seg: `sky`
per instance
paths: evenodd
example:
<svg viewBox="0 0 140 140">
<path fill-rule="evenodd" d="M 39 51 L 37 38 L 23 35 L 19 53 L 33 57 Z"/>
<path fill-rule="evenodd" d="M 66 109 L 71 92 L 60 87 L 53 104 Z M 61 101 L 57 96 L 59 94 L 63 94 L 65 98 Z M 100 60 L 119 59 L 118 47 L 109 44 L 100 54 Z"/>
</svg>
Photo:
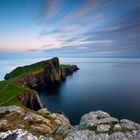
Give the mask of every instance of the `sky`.
<svg viewBox="0 0 140 140">
<path fill-rule="evenodd" d="M 13 57 L 16 55 L 22 57 L 26 55 L 31 56 L 35 56 L 39 55 L 46 56 L 53 56 L 86 57 L 140 57 L 140 0 L 0 0 L 0 58 L 4 56 L 6 57 L 10 56 Z"/>
</svg>

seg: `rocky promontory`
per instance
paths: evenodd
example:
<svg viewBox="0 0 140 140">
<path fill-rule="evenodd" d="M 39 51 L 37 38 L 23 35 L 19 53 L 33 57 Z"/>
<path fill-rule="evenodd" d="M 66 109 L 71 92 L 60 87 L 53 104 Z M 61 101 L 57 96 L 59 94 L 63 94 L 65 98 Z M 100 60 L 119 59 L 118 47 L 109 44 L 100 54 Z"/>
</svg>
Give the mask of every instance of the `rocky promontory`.
<svg viewBox="0 0 140 140">
<path fill-rule="evenodd" d="M 5 81 L 1 81 L 0 84 L 0 85 L 4 83 L 10 86 L 9 89 L 12 89 L 9 91 L 9 95 L 7 97 L 7 101 L 4 97 L 4 101 L 0 101 L 0 105 L 5 105 L 20 104 L 20 103 L 23 105 L 31 109 L 36 110 L 43 108 L 43 106 L 39 99 L 38 94 L 33 88 L 40 85 L 47 86 L 49 86 L 62 80 L 66 78 L 66 76 L 71 74 L 79 69 L 76 65 L 60 65 L 59 63 L 59 59 L 56 57 L 53 58 L 49 60 L 39 62 L 34 64 L 16 68 L 11 72 L 5 75 Z M 9 98 L 11 99 L 9 102 Z"/>
<path fill-rule="evenodd" d="M 111 116 L 107 113 L 102 111 L 94 111 L 89 113 L 82 116 L 79 125 L 73 126 L 72 127 L 68 119 L 61 114 L 54 113 L 50 113 L 46 108 L 39 110 L 36 112 L 30 111 L 32 110 L 27 110 L 21 107 L 15 106 L 1 106 L 0 109 L 0 139 L 3 140 L 140 140 L 140 126 L 139 124 L 126 119 L 124 119 L 120 120 Z"/>
</svg>

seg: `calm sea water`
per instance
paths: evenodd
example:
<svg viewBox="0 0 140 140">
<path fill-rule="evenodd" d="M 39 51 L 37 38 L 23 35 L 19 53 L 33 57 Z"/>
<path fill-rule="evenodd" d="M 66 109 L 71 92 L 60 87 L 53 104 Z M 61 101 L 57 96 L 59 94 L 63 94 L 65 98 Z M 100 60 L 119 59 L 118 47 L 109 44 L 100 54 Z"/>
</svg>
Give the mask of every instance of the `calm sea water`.
<svg viewBox="0 0 140 140">
<path fill-rule="evenodd" d="M 43 104 L 52 112 L 58 112 L 63 111 L 70 120 L 72 124 L 77 124 L 79 121 L 81 116 L 86 113 L 90 111 L 102 110 L 107 112 L 116 117 L 121 118 L 126 118 L 140 123 L 140 59 L 114 59 L 108 58 L 103 59 L 87 58 L 61 58 L 61 63 L 70 63 L 77 64 L 80 70 L 67 77 L 67 79 L 59 84 L 54 86 L 53 88 L 43 90 L 39 91 L 39 95 Z M 8 60 L 9 65 L 5 65 L 1 61 L 0 66 L 2 66 L 1 74 L 1 78 L 3 77 L 4 73 L 8 71 L 21 64 L 23 65 L 32 63 L 42 59 L 43 58 L 35 60 L 29 61 L 21 60 L 11 64 Z"/>
</svg>

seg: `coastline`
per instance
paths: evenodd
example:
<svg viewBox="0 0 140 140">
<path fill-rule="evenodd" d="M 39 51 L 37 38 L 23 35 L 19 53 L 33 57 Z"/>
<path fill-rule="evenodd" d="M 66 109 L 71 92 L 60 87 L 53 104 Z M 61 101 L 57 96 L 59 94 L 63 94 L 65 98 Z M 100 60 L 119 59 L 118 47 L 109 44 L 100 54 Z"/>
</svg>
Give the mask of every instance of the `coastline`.
<svg viewBox="0 0 140 140">
<path fill-rule="evenodd" d="M 38 94 L 35 90 L 32 90 L 32 88 L 38 85 L 50 85 L 66 78 L 66 76 L 71 74 L 75 71 L 79 69 L 76 65 L 59 65 L 59 61 L 58 58 L 54 58 L 45 62 L 45 66 L 43 70 L 41 64 L 41 69 L 25 74 L 25 69 L 31 66 L 20 67 L 16 69 L 9 74 L 7 74 L 5 78 L 6 86 L 1 90 L 2 92 L 7 89 L 9 85 L 13 83 L 14 87 L 16 87 L 20 91 L 20 87 L 24 93 L 16 95 L 20 101 L 20 103 L 15 102 L 11 102 L 11 104 L 6 104 L 6 106 L 0 105 L 0 139 L 10 138 L 16 135 L 17 139 L 19 136 L 21 139 L 28 138 L 27 140 L 33 139 L 38 140 L 64 140 L 62 139 L 69 140 L 88 140 L 92 139 L 99 140 L 112 140 L 121 139 L 119 140 L 126 139 L 136 139 L 140 140 L 140 126 L 139 124 L 126 119 L 120 120 L 111 116 L 107 113 L 102 111 L 93 111 L 86 114 L 82 116 L 79 124 L 75 126 L 71 126 L 69 119 L 62 114 L 58 113 L 52 113 L 45 108 L 40 101 Z M 24 73 L 19 73 L 16 71 L 21 71 Z M 15 77 L 15 73 L 20 75 L 16 76 Z M 9 84 L 6 82 L 10 80 Z"/>
</svg>

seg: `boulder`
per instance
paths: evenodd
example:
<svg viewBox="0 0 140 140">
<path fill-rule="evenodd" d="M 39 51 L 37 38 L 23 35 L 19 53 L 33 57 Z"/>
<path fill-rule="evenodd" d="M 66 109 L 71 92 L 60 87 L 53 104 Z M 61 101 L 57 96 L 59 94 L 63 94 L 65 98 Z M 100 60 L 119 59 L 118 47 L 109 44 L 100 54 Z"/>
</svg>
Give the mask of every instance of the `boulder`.
<svg viewBox="0 0 140 140">
<path fill-rule="evenodd" d="M 107 113 L 99 110 L 98 111 L 94 111 L 89 113 L 90 114 L 86 114 L 81 117 L 81 122 L 80 120 L 81 123 L 84 122 L 91 120 L 97 119 L 101 119 L 110 117 L 111 116 Z"/>
<path fill-rule="evenodd" d="M 0 132 L 10 130 L 12 127 L 11 123 L 8 121 L 4 119 L 2 120 L 0 120 Z"/>
<path fill-rule="evenodd" d="M 111 126 L 109 125 L 101 125 L 103 124 L 97 126 L 97 132 L 108 132 L 110 130 Z"/>
<path fill-rule="evenodd" d="M 49 124 L 51 122 L 49 120 L 42 116 L 31 112 L 27 112 L 29 113 L 26 113 L 26 116 L 22 119 L 29 121 L 29 122 L 40 123 L 45 123 Z"/>
<path fill-rule="evenodd" d="M 46 134 L 48 133 L 49 134 L 53 132 L 52 130 L 48 125 L 44 124 L 40 124 L 36 125 L 32 125 L 31 128 L 36 131 L 39 132 Z"/>
<path fill-rule="evenodd" d="M 61 125 L 65 125 L 69 127 L 71 127 L 71 125 L 69 119 L 64 116 L 63 114 L 53 113 L 49 116 L 52 117 L 54 119 L 55 119 L 56 124 L 60 126 Z"/>
<path fill-rule="evenodd" d="M 9 106 L 0 106 L 0 114 L 5 114 L 6 113 L 13 112 L 20 113 L 18 114 L 24 113 L 24 109 L 20 107 L 13 105 Z"/>
<path fill-rule="evenodd" d="M 121 131 L 122 128 L 120 124 L 115 124 L 113 128 L 113 131 Z"/>
<path fill-rule="evenodd" d="M 66 136 L 65 140 L 96 140 L 96 135 L 93 131 L 85 130 L 81 130 L 79 131 L 75 131 L 70 133 Z"/>
<path fill-rule="evenodd" d="M 127 140 L 127 139 L 124 134 L 125 133 L 119 132 L 114 132 L 114 133 L 110 135 L 109 140 Z"/>
<path fill-rule="evenodd" d="M 62 125 L 60 126 L 59 126 L 56 132 L 58 134 L 66 135 L 70 130 L 70 129 L 71 128 L 66 125 Z"/>
<path fill-rule="evenodd" d="M 50 112 L 46 109 L 48 108 L 43 108 L 37 111 L 37 112 L 43 115 L 49 114 Z"/>
<path fill-rule="evenodd" d="M 136 130 L 140 129 L 140 125 L 131 121 L 126 119 L 123 119 L 119 122 L 121 122 L 121 126 L 123 129 L 130 130 Z"/>
</svg>

